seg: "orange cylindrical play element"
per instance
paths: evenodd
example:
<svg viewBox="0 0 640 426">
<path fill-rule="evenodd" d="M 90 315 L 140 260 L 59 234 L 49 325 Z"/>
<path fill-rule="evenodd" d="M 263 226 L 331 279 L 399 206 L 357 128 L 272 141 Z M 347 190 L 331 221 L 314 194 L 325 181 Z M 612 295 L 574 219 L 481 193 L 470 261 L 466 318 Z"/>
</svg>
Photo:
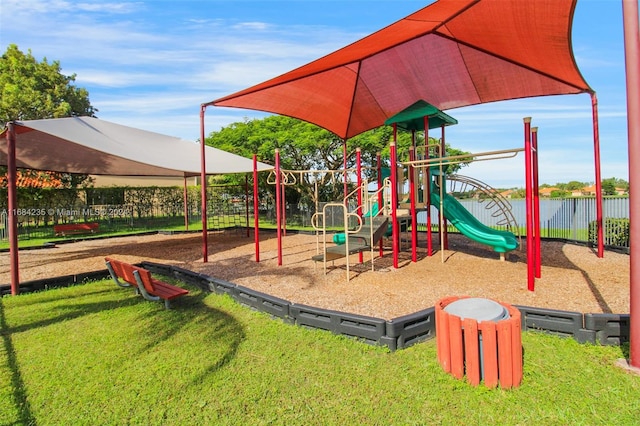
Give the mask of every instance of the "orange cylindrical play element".
<svg viewBox="0 0 640 426">
<path fill-rule="evenodd" d="M 475 386 L 483 380 L 486 387 L 494 387 L 499 384 L 502 388 L 518 387 L 522 381 L 523 371 L 522 347 L 521 340 L 521 315 L 518 309 L 508 304 L 500 303 L 509 313 L 509 318 L 496 321 L 477 321 L 471 318 L 462 319 L 458 316 L 451 314 L 443 309 L 451 303 L 467 297 L 446 297 L 435 304 L 437 354 L 439 362 L 445 371 L 460 379 L 466 374 L 468 382 Z"/>
</svg>

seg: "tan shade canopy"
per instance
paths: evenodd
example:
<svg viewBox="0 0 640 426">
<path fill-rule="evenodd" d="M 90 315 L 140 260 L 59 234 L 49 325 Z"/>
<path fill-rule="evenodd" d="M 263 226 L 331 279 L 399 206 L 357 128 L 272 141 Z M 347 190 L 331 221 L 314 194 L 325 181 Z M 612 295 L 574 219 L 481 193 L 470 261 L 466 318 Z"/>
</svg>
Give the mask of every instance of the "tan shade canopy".
<svg viewBox="0 0 640 426">
<path fill-rule="evenodd" d="M 572 53 L 571 29 L 576 0 L 534 0 L 530 1 L 478 0 L 440 0 L 371 35 L 315 61 L 268 81 L 213 101 L 205 105 L 253 109 L 295 117 L 318 125 L 343 138 L 349 138 L 367 130 L 380 126 L 390 117 L 422 99 L 440 110 L 496 101 L 537 96 L 592 92 L 578 70 Z"/>
<path fill-rule="evenodd" d="M 201 164 L 199 144 L 174 137 L 130 127 L 91 117 L 71 117 L 67 118 L 21 121 L 15 122 L 16 140 L 16 167 L 61 172 L 103 175 L 141 176 L 191 176 L 200 175 Z M 207 174 L 245 173 L 253 171 L 253 160 L 208 146 L 206 146 L 206 166 Z M 7 165 L 7 144 L 5 131 L 0 134 L 0 165 Z M 272 169 L 270 165 L 259 163 L 258 170 Z"/>
</svg>

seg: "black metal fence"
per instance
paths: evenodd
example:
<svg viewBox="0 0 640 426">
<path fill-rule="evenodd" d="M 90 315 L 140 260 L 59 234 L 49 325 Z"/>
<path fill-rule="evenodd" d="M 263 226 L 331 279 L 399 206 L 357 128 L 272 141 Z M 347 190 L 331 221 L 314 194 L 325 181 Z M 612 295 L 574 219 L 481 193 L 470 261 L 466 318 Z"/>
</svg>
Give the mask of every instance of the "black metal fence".
<svg viewBox="0 0 640 426">
<path fill-rule="evenodd" d="M 175 187 L 149 187 L 145 188 L 91 188 L 80 190 L 73 197 L 68 190 L 49 190 L 36 197 L 31 193 L 22 193 L 17 211 L 19 239 L 40 239 L 55 238 L 53 226 L 57 224 L 94 222 L 99 224 L 99 233 L 117 233 L 158 230 L 202 229 L 200 187 L 181 188 Z M 541 200 L 541 236 L 588 242 L 595 242 L 594 227 L 596 216 L 595 198 L 591 197 Z M 207 229 L 217 230 L 232 227 L 253 227 L 253 194 L 247 194 L 244 186 L 216 186 L 208 188 Z M 629 201 L 628 197 L 605 197 L 603 202 L 605 233 L 605 245 L 625 248 L 629 246 L 628 235 Z M 287 203 L 283 218 L 287 227 L 311 229 L 312 216 L 316 213 L 316 206 L 302 203 Z M 488 203 L 478 200 L 461 200 L 461 204 L 485 225 L 498 227 L 495 211 L 487 208 Z M 261 194 L 259 209 L 260 226 L 276 226 L 276 207 L 272 196 Z M 524 236 L 525 211 L 524 200 L 509 200 L 509 207 L 519 226 L 517 233 Z M 325 211 L 325 224 L 329 229 L 343 227 L 343 212 L 338 208 L 330 208 Z M 0 204 L 0 241 L 8 238 L 6 205 Z M 430 212 L 432 224 L 437 224 L 438 211 L 433 205 Z M 418 214 L 418 225 L 423 227 L 426 222 L 426 211 Z M 322 211 L 325 203 L 320 203 L 318 210 Z"/>
</svg>

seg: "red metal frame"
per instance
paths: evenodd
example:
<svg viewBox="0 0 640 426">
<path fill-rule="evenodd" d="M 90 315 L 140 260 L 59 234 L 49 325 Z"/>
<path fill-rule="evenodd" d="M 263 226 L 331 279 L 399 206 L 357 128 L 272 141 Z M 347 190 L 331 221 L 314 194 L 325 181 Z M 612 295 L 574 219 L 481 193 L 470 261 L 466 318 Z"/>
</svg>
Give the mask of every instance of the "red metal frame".
<svg viewBox="0 0 640 426">
<path fill-rule="evenodd" d="M 10 253 L 11 294 L 16 296 L 19 292 L 19 272 L 18 223 L 16 215 L 17 210 L 17 193 L 16 189 L 17 185 L 16 148 L 16 142 L 15 125 L 12 121 L 7 124 L 7 172 L 8 194 L 8 223 L 9 231 Z"/>
<path fill-rule="evenodd" d="M 524 122 L 525 168 L 526 211 L 526 238 L 527 260 L 527 286 L 529 291 L 534 291 L 535 287 L 535 271 L 534 248 L 533 229 L 532 184 L 532 167 L 531 118 L 526 116 L 523 120 Z"/>
<path fill-rule="evenodd" d="M 357 184 L 359 189 L 357 195 L 358 208 L 357 211 L 359 216 L 363 218 L 362 197 L 362 181 L 361 158 L 361 150 L 358 146 L 356 149 L 356 164 L 357 180 Z M 363 263 L 363 253 L 359 252 L 358 260 L 359 258 L 359 263 Z"/>
<path fill-rule="evenodd" d="M 629 362 L 632 367 L 640 368 L 640 251 L 640 199 L 640 124 L 637 119 L 640 115 L 640 41 L 638 15 L 638 1 L 623 1 L 623 14 L 626 69 L 628 138 L 630 219 L 630 357 Z"/>
<path fill-rule="evenodd" d="M 532 145 L 532 186 L 533 206 L 534 236 L 535 240 L 534 244 L 535 252 L 534 258 L 535 260 L 535 278 L 541 278 L 541 246 L 540 223 L 539 193 L 538 158 L 538 127 L 534 127 L 531 129 L 532 137 L 531 141 Z"/>
</svg>

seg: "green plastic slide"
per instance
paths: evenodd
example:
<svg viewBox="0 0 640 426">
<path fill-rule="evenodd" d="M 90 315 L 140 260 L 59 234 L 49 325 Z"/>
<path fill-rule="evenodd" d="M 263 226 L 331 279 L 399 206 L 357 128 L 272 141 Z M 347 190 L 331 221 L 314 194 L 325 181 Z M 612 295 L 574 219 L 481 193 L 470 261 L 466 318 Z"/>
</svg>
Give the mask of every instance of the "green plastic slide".
<svg viewBox="0 0 640 426">
<path fill-rule="evenodd" d="M 449 194 L 445 194 L 443 204 L 443 213 L 446 219 L 450 221 L 463 235 L 475 241 L 491 246 L 495 252 L 503 253 L 514 250 L 519 246 L 518 241 L 514 234 L 508 231 L 503 231 L 494 229 L 487 226 L 482 223 L 474 216 L 457 200 Z M 431 195 L 431 202 L 436 208 L 440 209 L 440 197 L 436 187 L 434 185 Z"/>
</svg>

